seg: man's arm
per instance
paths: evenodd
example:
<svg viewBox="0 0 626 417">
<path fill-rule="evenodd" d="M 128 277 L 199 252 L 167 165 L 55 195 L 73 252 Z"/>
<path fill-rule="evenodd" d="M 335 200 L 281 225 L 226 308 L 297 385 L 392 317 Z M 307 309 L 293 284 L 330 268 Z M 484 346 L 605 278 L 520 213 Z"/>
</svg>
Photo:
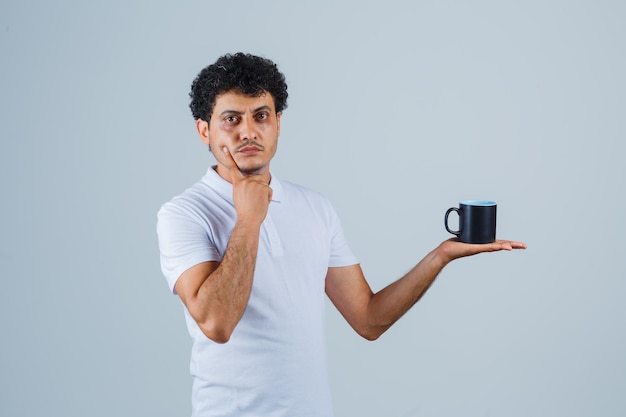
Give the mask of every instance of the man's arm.
<svg viewBox="0 0 626 417">
<path fill-rule="evenodd" d="M 204 262 L 185 271 L 176 282 L 175 288 L 181 299 L 204 334 L 215 342 L 224 343 L 228 341 L 235 327 L 241 318 L 247 305 L 251 290 L 257 254 L 261 224 L 265 218 L 272 195 L 272 191 L 267 182 L 257 175 L 244 176 L 239 170 L 230 153 L 225 147 L 224 153 L 230 161 L 229 168 L 233 186 L 233 198 L 237 214 L 237 220 L 221 262 Z"/>
<path fill-rule="evenodd" d="M 525 243 L 499 240 L 491 244 L 472 245 L 461 243 L 452 239 L 444 242 L 426 256 L 410 271 L 403 277 L 376 293 L 372 292 L 359 265 L 354 265 L 345 267 L 329 268 L 326 279 L 326 292 L 333 303 L 356 332 L 368 340 L 375 340 L 389 328 L 421 298 L 435 280 L 437 276 L 446 265 L 453 260 L 463 257 L 474 255 L 478 253 L 527 248 Z"/>
</svg>

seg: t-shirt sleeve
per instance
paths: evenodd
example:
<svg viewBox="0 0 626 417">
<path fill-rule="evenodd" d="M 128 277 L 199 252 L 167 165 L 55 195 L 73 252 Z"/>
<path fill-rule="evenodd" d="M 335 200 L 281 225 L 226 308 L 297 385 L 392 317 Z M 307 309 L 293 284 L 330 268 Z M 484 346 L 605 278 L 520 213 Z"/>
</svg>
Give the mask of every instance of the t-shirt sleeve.
<svg viewBox="0 0 626 417">
<path fill-rule="evenodd" d="M 331 252 L 329 262 L 329 267 L 340 267 L 358 264 L 358 260 L 351 250 L 344 232 L 338 215 L 332 206 L 330 206 L 330 220 L 331 234 Z"/>
<path fill-rule="evenodd" d="M 160 265 L 171 291 L 176 295 L 175 285 L 180 275 L 188 269 L 203 262 L 220 260 L 219 254 L 213 243 L 209 240 L 207 232 L 201 224 L 189 214 L 179 207 L 171 203 L 166 203 L 159 211 L 157 217 L 157 231 L 160 255 Z"/>
</svg>

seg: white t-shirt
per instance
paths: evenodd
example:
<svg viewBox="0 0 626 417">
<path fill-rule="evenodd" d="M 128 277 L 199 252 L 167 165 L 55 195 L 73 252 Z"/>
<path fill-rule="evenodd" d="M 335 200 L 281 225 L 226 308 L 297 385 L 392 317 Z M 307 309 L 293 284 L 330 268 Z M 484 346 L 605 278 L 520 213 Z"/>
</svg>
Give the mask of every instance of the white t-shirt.
<svg viewBox="0 0 626 417">
<path fill-rule="evenodd" d="M 324 285 L 327 268 L 357 264 L 357 260 L 349 248 L 336 213 L 327 199 L 318 193 L 272 176 L 271 185 L 273 193 L 267 216 L 262 226 L 251 296 L 244 314 L 227 343 L 218 344 L 205 337 L 185 307 L 186 324 L 193 340 L 190 371 L 194 379 L 192 396 L 193 416 L 273 416 L 324 417 L 333 415 L 327 371 L 324 320 L 325 299 Z M 162 207 L 158 215 L 158 232 L 162 270 L 172 291 L 177 279 L 184 271 L 201 262 L 221 260 L 236 220 L 236 214 L 232 199 L 232 185 L 220 177 L 211 167 L 201 180 Z"/>
</svg>

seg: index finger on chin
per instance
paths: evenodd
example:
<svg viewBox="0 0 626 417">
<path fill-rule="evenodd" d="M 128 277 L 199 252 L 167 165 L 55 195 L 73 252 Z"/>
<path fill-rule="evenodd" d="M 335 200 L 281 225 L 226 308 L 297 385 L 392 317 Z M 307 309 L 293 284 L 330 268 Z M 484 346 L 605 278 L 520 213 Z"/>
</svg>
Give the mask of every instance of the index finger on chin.
<svg viewBox="0 0 626 417">
<path fill-rule="evenodd" d="M 233 182 L 241 180 L 245 177 L 239 168 L 230 151 L 225 145 L 222 150 L 228 162 L 227 168 L 229 169 L 231 175 L 231 179 Z"/>
</svg>

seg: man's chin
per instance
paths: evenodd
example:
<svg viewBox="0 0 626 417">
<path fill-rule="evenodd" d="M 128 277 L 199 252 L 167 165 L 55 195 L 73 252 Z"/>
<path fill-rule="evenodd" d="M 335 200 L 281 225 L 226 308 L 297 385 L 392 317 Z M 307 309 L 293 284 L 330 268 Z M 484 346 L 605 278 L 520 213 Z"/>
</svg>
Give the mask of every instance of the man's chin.
<svg viewBox="0 0 626 417">
<path fill-rule="evenodd" d="M 239 167 L 240 172 L 245 175 L 257 175 L 263 173 L 267 165 L 259 165 L 251 164 L 248 166 L 244 165 Z"/>
</svg>

